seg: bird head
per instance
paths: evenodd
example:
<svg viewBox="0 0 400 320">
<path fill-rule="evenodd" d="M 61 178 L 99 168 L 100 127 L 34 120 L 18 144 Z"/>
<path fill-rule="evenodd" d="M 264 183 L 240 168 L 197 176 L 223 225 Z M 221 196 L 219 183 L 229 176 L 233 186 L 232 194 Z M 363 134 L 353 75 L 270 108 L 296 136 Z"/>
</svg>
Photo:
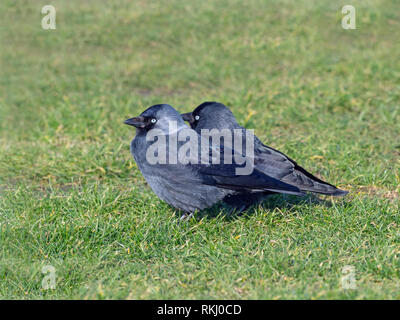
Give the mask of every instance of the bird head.
<svg viewBox="0 0 400 320">
<path fill-rule="evenodd" d="M 183 119 L 189 123 L 192 129 L 198 131 L 202 129 L 232 129 L 238 127 L 238 124 L 234 116 L 230 110 L 226 106 L 221 103 L 215 102 L 205 102 L 195 108 L 193 112 L 186 113 L 181 115 Z"/>
<path fill-rule="evenodd" d="M 172 120 L 177 124 L 177 129 L 180 129 L 182 127 L 187 127 L 178 111 L 177 111 L 171 106 L 167 104 L 157 104 L 159 105 L 154 105 L 142 112 L 139 116 L 128 119 L 124 121 L 125 124 L 136 127 L 140 131 L 144 131 L 146 132 L 152 129 L 160 129 L 167 134 Z"/>
</svg>

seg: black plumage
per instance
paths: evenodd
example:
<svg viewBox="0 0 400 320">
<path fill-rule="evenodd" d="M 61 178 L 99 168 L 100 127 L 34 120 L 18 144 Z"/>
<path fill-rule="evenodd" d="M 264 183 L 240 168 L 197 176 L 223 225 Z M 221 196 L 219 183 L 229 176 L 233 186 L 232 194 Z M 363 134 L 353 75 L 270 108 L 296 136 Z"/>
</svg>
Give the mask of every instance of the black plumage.
<svg viewBox="0 0 400 320">
<path fill-rule="evenodd" d="M 199 138 L 197 142 L 187 141 L 177 141 L 178 149 L 185 143 L 200 143 L 202 138 L 194 131 L 187 126 L 179 113 L 169 105 L 164 104 L 153 106 L 144 111 L 140 116 L 126 120 L 125 123 L 136 127 L 136 135 L 131 144 L 131 152 L 141 172 L 148 183 L 157 196 L 174 207 L 190 213 L 207 208 L 221 200 L 227 199 L 238 194 L 254 194 L 266 192 L 275 192 L 299 195 L 303 194 L 298 187 L 291 185 L 272 176 L 265 174 L 256 168 L 249 175 L 236 175 L 236 169 L 240 166 L 234 163 L 225 165 L 223 161 L 218 164 L 203 164 L 195 161 L 185 164 L 179 163 L 152 164 L 148 157 L 147 152 L 153 142 L 147 139 L 149 132 L 153 129 L 157 129 L 159 133 L 167 138 L 164 143 L 168 151 L 171 146 L 168 142 L 171 135 L 169 128 L 171 122 L 176 122 L 176 131 L 172 134 L 179 134 L 183 129 Z M 217 157 L 222 157 L 225 147 L 215 148 L 211 144 L 209 153 L 215 156 L 213 151 L 217 150 Z M 164 141 L 159 137 L 160 141 Z"/>
<path fill-rule="evenodd" d="M 340 196 L 346 195 L 348 192 L 340 189 L 316 177 L 297 164 L 296 162 L 281 152 L 265 145 L 254 135 L 254 163 L 255 169 L 261 171 L 266 175 L 288 184 L 295 186 L 304 192 L 305 191 L 327 195 Z M 184 114 L 182 116 L 184 120 L 189 122 L 191 126 L 196 132 L 200 133 L 202 129 L 218 129 L 241 130 L 246 131 L 246 129 L 240 126 L 232 112 L 223 104 L 216 102 L 205 102 L 197 107 L 193 112 Z M 246 195 L 238 195 L 234 197 L 235 203 L 240 203 L 241 199 L 247 202 Z M 258 197 L 257 201 L 261 200 Z"/>
</svg>

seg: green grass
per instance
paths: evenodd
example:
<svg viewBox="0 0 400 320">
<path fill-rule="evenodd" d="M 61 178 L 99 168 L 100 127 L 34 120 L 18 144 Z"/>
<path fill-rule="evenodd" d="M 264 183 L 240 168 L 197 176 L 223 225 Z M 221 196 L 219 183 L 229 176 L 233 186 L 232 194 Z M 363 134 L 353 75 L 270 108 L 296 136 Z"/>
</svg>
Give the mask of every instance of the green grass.
<svg viewBox="0 0 400 320">
<path fill-rule="evenodd" d="M 41 30 L 41 8 L 47 1 L 2 0 L 0 7 L 0 299 L 116 298 L 173 299 L 212 298 L 257 299 L 400 299 L 400 198 L 400 43 L 398 39 L 400 3 L 394 0 L 346 1 L 177 1 L 50 1 L 57 9 L 57 30 Z M 265 143 L 286 153 L 312 172 L 351 192 L 347 198 L 322 201 L 275 196 L 241 216 L 229 219 L 220 205 L 183 225 L 177 222 L 178 212 L 158 199 L 146 184 L 129 152 L 129 144 L 135 132 L 121 123 L 128 117 L 136 115 L 152 104 L 168 103 L 185 113 L 207 99 L 228 104 L 243 126 L 252 127 Z M 352 3 L 357 9 L 357 30 L 341 29 L 341 6 Z M 346 265 L 355 266 L 357 290 L 344 290 L 341 285 L 342 267 Z M 41 286 L 43 265 L 56 267 L 56 289 L 45 291 Z"/>
</svg>

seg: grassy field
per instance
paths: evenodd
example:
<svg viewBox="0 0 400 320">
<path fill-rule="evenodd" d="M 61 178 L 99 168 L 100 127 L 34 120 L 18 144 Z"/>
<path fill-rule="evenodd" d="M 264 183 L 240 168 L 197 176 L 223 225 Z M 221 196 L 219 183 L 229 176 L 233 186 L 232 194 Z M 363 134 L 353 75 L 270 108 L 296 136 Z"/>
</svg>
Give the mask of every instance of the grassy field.
<svg viewBox="0 0 400 320">
<path fill-rule="evenodd" d="M 195 298 L 274 299 L 400 299 L 400 40 L 400 1 L 319 1 L 315 0 L 249 1 L 43 1 L 1 0 L 0 8 L 0 298 L 5 299 L 191 299 Z M 263 142 L 286 153 L 312 172 L 352 193 L 344 199 L 319 199 L 275 196 L 241 216 L 226 217 L 226 208 L 218 206 L 184 224 L 177 222 L 178 212 L 157 198 L 145 182 L 129 152 L 129 144 L 135 132 L 122 121 L 157 103 L 169 103 L 180 111 L 189 111 L 207 99 L 229 105 L 243 126 L 254 129 Z M 57 30 L 41 29 L 41 8 L 50 2 L 57 10 Z M 341 7 L 350 3 L 356 6 L 357 30 L 344 30 L 341 26 Z M 342 268 L 347 265 L 355 267 L 356 289 L 345 290 L 341 284 Z M 42 289 L 42 267 L 47 265 L 56 268 L 56 289 Z"/>
</svg>

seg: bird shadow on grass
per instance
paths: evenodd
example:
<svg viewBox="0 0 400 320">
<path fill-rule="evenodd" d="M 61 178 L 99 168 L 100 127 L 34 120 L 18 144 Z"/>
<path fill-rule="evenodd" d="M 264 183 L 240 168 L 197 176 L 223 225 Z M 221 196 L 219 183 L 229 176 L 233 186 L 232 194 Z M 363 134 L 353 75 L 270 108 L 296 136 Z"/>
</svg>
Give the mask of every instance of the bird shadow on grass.
<svg viewBox="0 0 400 320">
<path fill-rule="evenodd" d="M 329 207 L 333 206 L 332 202 L 324 199 L 312 194 L 308 194 L 303 197 L 294 196 L 283 194 L 269 195 L 261 204 L 254 205 L 243 211 L 239 212 L 224 203 L 219 203 L 208 209 L 206 209 L 193 215 L 193 218 L 198 221 L 205 219 L 212 219 L 221 218 L 226 221 L 232 221 L 239 218 L 246 218 L 251 216 L 260 211 L 260 210 L 272 212 L 276 209 L 284 210 L 289 212 L 294 208 L 300 205 L 322 206 Z"/>
</svg>

